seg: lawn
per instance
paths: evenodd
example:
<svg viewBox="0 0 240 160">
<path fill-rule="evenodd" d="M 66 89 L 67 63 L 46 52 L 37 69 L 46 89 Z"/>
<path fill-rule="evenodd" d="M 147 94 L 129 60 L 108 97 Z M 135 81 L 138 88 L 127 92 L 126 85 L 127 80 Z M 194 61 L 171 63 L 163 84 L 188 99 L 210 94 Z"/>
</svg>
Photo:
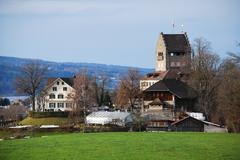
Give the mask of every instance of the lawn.
<svg viewBox="0 0 240 160">
<path fill-rule="evenodd" d="M 168 132 L 164 133 L 143 133 L 125 132 L 121 133 L 75 133 L 54 135 L 46 137 L 41 137 L 26 139 L 0 141 L 0 160 L 24 160 L 28 159 L 37 160 L 54 160 L 91 159 L 91 160 L 98 159 L 106 160 L 119 159 L 124 160 L 131 159 L 135 160 L 144 159 L 149 159 L 153 160 L 157 159 L 172 160 L 187 160 L 191 159 L 198 160 L 219 160 L 224 159 L 229 160 L 240 159 L 240 134 L 218 134 L 196 133 L 172 133 Z"/>
</svg>

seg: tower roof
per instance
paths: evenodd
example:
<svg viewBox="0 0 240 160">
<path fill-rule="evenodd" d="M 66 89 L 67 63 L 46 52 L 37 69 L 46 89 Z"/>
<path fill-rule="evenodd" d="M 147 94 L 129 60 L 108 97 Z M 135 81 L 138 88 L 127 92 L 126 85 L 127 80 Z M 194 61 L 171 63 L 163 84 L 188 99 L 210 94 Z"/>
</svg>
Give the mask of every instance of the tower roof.
<svg viewBox="0 0 240 160">
<path fill-rule="evenodd" d="M 190 46 L 186 33 L 182 34 L 165 34 L 161 33 L 162 36 L 168 52 L 185 52 L 186 50 L 186 49 L 190 48 Z"/>
</svg>

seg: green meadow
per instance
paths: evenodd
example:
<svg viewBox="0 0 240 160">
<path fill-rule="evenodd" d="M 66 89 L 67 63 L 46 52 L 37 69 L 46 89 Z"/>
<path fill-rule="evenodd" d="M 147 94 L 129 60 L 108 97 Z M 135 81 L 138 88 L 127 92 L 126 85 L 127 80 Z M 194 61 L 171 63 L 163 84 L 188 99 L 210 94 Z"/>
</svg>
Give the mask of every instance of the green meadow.
<svg viewBox="0 0 240 160">
<path fill-rule="evenodd" d="M 196 133 L 182 133 L 164 132 L 160 133 L 136 132 L 117 132 L 115 133 L 80 133 L 58 134 L 27 139 L 8 140 L 0 141 L 0 160 L 79 160 L 83 159 L 92 160 L 98 159 L 105 160 L 137 160 L 141 159 L 162 160 L 220 160 L 224 159 L 227 160 L 240 160 L 240 134 Z"/>
</svg>

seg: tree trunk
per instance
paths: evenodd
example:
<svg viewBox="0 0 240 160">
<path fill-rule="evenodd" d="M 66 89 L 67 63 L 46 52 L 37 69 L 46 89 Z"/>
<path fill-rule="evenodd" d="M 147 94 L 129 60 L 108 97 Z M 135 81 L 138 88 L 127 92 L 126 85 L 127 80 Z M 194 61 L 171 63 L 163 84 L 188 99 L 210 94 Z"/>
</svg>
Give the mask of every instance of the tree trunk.
<svg viewBox="0 0 240 160">
<path fill-rule="evenodd" d="M 32 106 L 32 111 L 35 111 L 35 95 L 33 95 L 31 96 Z"/>
</svg>

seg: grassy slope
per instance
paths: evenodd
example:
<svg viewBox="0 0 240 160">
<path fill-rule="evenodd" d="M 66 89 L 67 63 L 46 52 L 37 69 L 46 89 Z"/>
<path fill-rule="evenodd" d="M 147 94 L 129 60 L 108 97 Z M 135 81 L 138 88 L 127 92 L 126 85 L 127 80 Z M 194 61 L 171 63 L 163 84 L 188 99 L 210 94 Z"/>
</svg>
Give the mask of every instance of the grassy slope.
<svg viewBox="0 0 240 160">
<path fill-rule="evenodd" d="M 51 160 L 76 159 L 102 159 L 106 160 L 115 159 L 149 159 L 182 160 L 194 159 L 195 160 L 217 160 L 224 159 L 228 160 L 239 159 L 240 155 L 240 135 L 234 134 L 217 134 L 195 133 L 93 133 L 89 134 L 73 133 L 75 134 L 57 135 L 41 138 L 36 138 L 25 140 L 18 140 L 0 141 L 0 159 L 4 160 L 13 159 L 23 160 L 27 159 L 42 160 L 47 159 Z"/>
<path fill-rule="evenodd" d="M 20 122 L 20 124 L 27 125 L 62 125 L 71 123 L 71 120 L 68 118 L 58 118 L 54 117 L 48 118 L 34 118 L 28 117 L 26 118 Z"/>
</svg>

